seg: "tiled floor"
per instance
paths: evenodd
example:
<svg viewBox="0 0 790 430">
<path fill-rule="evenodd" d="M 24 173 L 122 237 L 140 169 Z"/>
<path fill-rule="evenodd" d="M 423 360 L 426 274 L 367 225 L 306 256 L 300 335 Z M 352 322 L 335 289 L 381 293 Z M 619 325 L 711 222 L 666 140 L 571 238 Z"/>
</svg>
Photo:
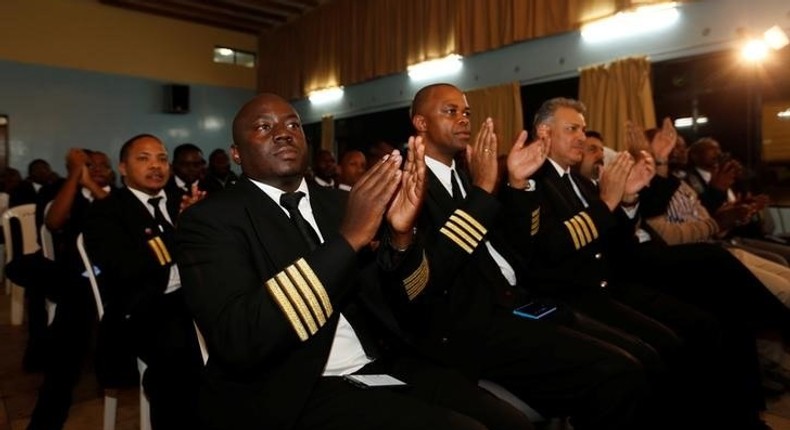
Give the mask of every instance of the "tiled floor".
<svg viewBox="0 0 790 430">
<path fill-rule="evenodd" d="M 21 369 L 22 354 L 26 337 L 24 326 L 10 326 L 8 295 L 7 297 L 0 288 L 0 430 L 25 430 L 36 399 L 36 391 L 41 379 L 41 374 L 26 374 Z M 75 392 L 74 404 L 64 430 L 97 430 L 102 429 L 103 395 L 96 382 L 89 364 L 87 364 L 81 380 Z M 127 390 L 119 393 L 118 408 L 116 426 L 116 430 L 132 430 L 139 429 L 139 399 L 137 390 Z M 769 412 L 765 414 L 766 421 L 776 430 L 790 430 L 790 393 L 770 401 Z"/>
</svg>

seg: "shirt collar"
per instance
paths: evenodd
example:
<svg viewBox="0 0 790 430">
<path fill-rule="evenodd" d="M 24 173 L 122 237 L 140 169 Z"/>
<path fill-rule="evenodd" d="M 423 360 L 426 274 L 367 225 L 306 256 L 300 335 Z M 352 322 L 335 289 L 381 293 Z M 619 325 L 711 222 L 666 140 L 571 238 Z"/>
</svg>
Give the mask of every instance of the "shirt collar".
<svg viewBox="0 0 790 430">
<path fill-rule="evenodd" d="M 550 158 L 548 158 L 548 160 L 557 172 L 560 177 L 561 177 L 566 173 L 570 175 L 570 168 L 566 169 L 563 169 L 560 165 Z"/>
<path fill-rule="evenodd" d="M 85 187 L 81 187 L 81 193 L 88 201 L 93 202 L 95 198 L 89 189 Z M 108 185 L 102 188 L 104 191 L 109 193 L 111 191 L 111 187 Z"/>
<path fill-rule="evenodd" d="M 278 188 L 250 178 L 250 181 L 254 184 L 260 189 L 280 207 L 280 196 L 286 192 Z M 300 207 L 302 202 L 309 201 L 310 197 L 309 189 L 306 182 L 303 177 L 300 184 L 296 191 L 300 191 L 305 193 L 305 197 L 300 201 Z M 282 208 L 283 210 L 287 212 L 286 208 Z"/>
<path fill-rule="evenodd" d="M 456 165 L 455 160 L 452 161 L 450 167 L 443 163 L 426 155 L 425 158 L 426 167 L 437 177 L 448 193 L 452 195 L 451 172 L 456 169 Z"/>
<path fill-rule="evenodd" d="M 141 201 L 146 207 L 149 207 L 148 202 L 150 198 L 158 197 L 162 197 L 162 202 L 161 200 L 160 205 L 167 202 L 167 197 L 164 189 L 159 190 L 157 194 L 153 195 L 149 195 L 149 194 L 139 190 L 127 186 L 127 187 L 137 199 Z"/>
</svg>

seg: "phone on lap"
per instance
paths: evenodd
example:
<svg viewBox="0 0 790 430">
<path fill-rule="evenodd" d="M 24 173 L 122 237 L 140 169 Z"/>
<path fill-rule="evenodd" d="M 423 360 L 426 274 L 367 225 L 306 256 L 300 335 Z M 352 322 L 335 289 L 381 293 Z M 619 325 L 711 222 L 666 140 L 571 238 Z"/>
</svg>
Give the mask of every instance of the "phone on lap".
<svg viewBox="0 0 790 430">
<path fill-rule="evenodd" d="M 555 304 L 538 300 L 533 300 L 513 310 L 513 313 L 518 316 L 538 320 L 556 311 L 557 307 Z"/>
</svg>

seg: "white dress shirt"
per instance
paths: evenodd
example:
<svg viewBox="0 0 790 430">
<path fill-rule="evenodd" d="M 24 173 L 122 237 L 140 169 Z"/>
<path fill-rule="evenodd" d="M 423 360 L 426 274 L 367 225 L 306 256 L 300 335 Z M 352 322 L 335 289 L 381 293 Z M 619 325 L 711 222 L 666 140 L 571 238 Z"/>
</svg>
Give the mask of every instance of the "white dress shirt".
<svg viewBox="0 0 790 430">
<path fill-rule="evenodd" d="M 374 360 L 367 356 L 357 335 L 353 328 L 341 312 L 328 359 L 323 372 L 323 376 L 339 376 L 353 373 Z M 315 220 L 310 202 L 310 193 L 306 182 L 303 178 L 298 190 L 306 194 L 299 202 L 298 209 L 302 215 L 315 231 L 323 244 L 324 238 Z M 285 193 L 278 188 L 251 179 L 251 181 L 276 203 L 288 217 L 288 211 L 280 205 L 280 196 Z"/>
</svg>

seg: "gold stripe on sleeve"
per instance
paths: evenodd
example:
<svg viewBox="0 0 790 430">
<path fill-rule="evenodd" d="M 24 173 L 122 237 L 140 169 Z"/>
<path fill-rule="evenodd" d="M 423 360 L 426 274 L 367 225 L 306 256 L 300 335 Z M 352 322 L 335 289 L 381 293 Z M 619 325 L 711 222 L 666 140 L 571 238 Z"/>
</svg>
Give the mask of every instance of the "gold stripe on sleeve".
<svg viewBox="0 0 790 430">
<path fill-rule="evenodd" d="M 154 239 L 150 239 L 148 242 L 149 247 L 151 248 L 160 264 L 160 265 L 165 266 L 166 262 L 162 253 Z"/>
<path fill-rule="evenodd" d="M 311 335 L 317 333 L 318 327 L 308 307 L 294 285 L 283 270 L 274 277 L 278 283 L 285 292 L 290 301 L 294 306 L 298 314 L 306 325 Z"/>
<path fill-rule="evenodd" d="M 584 234 L 584 230 L 582 226 L 582 221 L 580 217 L 575 216 L 570 220 L 576 230 L 580 241 L 582 246 L 586 246 L 589 242 L 590 238 Z"/>
<path fill-rule="evenodd" d="M 271 279 L 265 283 L 268 291 L 292 326 L 300 340 L 304 341 L 308 339 L 309 336 L 304 326 L 297 316 L 296 312 L 275 280 Z"/>
<path fill-rule="evenodd" d="M 581 246 L 578 239 L 575 228 L 571 223 L 570 221 L 565 221 L 564 223 L 569 232 L 574 243 L 575 248 L 576 250 L 580 249 Z"/>
<path fill-rule="evenodd" d="M 318 323 L 319 327 L 324 325 L 326 322 L 326 317 L 323 310 L 318 302 L 318 300 L 313 292 L 309 287 L 306 280 L 294 265 L 291 265 L 284 270 L 288 275 L 291 281 L 295 284 L 301 295 L 306 301 L 310 308 Z"/>
<path fill-rule="evenodd" d="M 470 215 L 461 209 L 457 209 L 454 214 L 464 218 L 467 221 L 479 232 L 481 236 L 480 239 L 487 233 L 487 229 L 475 219 Z"/>
<path fill-rule="evenodd" d="M 463 227 L 456 224 L 450 220 L 443 226 L 448 229 L 454 233 L 466 242 L 470 247 L 474 248 L 479 244 L 479 239 L 475 241 L 475 238 L 471 237 Z"/>
<path fill-rule="evenodd" d="M 440 228 L 440 232 L 446 236 L 469 254 L 471 254 L 474 250 L 465 243 L 459 238 L 451 231 L 444 227 Z"/>
<path fill-rule="evenodd" d="M 586 221 L 586 223 L 590 229 L 592 233 L 593 238 L 595 239 L 599 237 L 599 234 L 594 222 L 593 221 L 589 215 L 585 212 L 581 212 L 580 214 Z"/>
<path fill-rule="evenodd" d="M 301 258 L 293 264 L 298 268 L 300 272 L 307 280 L 307 284 L 318 298 L 324 310 L 326 317 L 329 318 L 333 312 L 333 307 L 328 295 L 323 285 L 316 275 L 304 259 Z"/>
<path fill-rule="evenodd" d="M 166 263 L 171 263 L 172 259 L 170 255 L 166 246 L 159 235 L 153 239 L 158 243 L 165 259 Z"/>
<path fill-rule="evenodd" d="M 422 260 L 418 268 L 409 276 L 404 280 L 404 284 L 409 300 L 412 300 L 424 290 L 428 282 L 429 276 L 429 267 L 427 259 L 423 251 Z"/>
</svg>

